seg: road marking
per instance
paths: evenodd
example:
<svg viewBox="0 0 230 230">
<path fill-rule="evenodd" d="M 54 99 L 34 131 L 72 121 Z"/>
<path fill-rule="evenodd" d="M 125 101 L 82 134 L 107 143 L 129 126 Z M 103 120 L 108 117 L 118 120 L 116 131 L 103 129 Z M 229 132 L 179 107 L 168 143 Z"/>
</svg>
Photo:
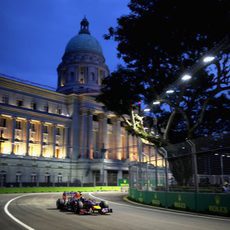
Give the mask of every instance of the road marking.
<svg viewBox="0 0 230 230">
<path fill-rule="evenodd" d="M 35 230 L 35 229 L 27 225 L 18 219 L 9 212 L 8 207 L 12 201 L 13 202 L 15 200 L 25 196 L 28 196 L 29 194 L 25 195 L 22 195 L 14 198 L 7 202 L 5 206 L 4 205 L 4 210 L 7 215 L 16 222 L 20 225 L 24 227 L 25 229 L 30 230 Z"/>
<path fill-rule="evenodd" d="M 25 229 L 30 230 L 35 230 L 35 229 L 27 225 L 18 219 L 9 212 L 8 207 L 12 201 L 13 202 L 15 200 L 25 196 L 36 195 L 55 194 L 53 193 L 31 193 L 33 194 L 28 194 L 19 196 L 14 198 L 7 202 L 4 208 L 5 213 L 13 220 L 17 223 L 24 227 Z M 208 219 L 225 221 L 230 222 L 230 220 L 216 217 L 206 216 L 202 216 L 193 214 L 185 213 L 180 213 L 168 210 L 153 209 L 155 211 L 163 213 L 164 213 L 168 212 L 175 215 L 192 216 L 192 217 L 199 218 Z M 128 207 L 133 207 L 133 206 L 126 204 L 122 204 L 115 202 L 114 202 L 107 200 L 111 203 L 113 203 L 117 205 Z M 151 207 L 147 208 L 138 206 L 135 207 L 136 209 L 149 210 L 147 211 L 151 210 Z M 102 200 L 106 200 L 93 195 L 91 194 L 93 193 L 88 193 L 89 195 L 90 196 L 96 199 Z"/>
<path fill-rule="evenodd" d="M 144 210 L 151 210 L 163 213 L 167 213 L 165 212 L 171 213 L 175 215 L 191 216 L 191 217 L 207 219 L 218 220 L 230 222 L 230 219 L 218 217 L 206 216 L 203 215 L 198 213 L 199 214 L 194 214 L 178 212 L 165 209 L 163 210 L 155 208 L 150 206 L 151 207 L 143 207 L 137 206 L 134 208 Z M 126 204 L 122 204 L 115 202 L 103 199 L 99 197 L 92 195 L 92 193 L 89 193 L 90 196 L 96 199 L 107 201 L 114 204 L 126 207 L 133 207 L 133 206 Z M 131 202 L 131 203 L 139 205 L 143 205 L 142 204 L 138 204 L 134 202 Z M 144 205 L 142 206 L 146 206 L 148 205 Z"/>
</svg>

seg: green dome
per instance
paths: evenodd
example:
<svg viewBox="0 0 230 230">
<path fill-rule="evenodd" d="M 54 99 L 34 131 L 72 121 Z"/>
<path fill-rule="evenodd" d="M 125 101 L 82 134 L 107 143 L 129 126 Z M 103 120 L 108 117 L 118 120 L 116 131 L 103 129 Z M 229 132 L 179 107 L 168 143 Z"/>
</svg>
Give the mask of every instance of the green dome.
<svg viewBox="0 0 230 230">
<path fill-rule="evenodd" d="M 65 50 L 65 53 L 74 52 L 89 52 L 96 53 L 103 56 L 102 49 L 99 43 L 96 38 L 87 33 L 79 33 L 79 34 L 73 37 L 68 43 Z"/>
</svg>

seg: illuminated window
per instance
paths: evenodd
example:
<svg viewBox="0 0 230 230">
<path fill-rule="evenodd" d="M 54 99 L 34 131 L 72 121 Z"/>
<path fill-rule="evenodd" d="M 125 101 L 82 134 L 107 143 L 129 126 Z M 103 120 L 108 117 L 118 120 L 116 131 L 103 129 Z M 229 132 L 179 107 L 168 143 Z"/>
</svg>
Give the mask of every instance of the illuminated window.
<svg viewBox="0 0 230 230">
<path fill-rule="evenodd" d="M 18 144 L 17 142 L 14 146 L 14 152 L 15 154 L 19 154 L 20 148 L 19 142 Z M 15 141 L 17 141 L 16 139 Z"/>
<path fill-rule="evenodd" d="M 55 150 L 56 152 L 55 156 L 56 154 L 56 158 L 60 158 L 60 149 L 57 149 Z"/>
<path fill-rule="evenodd" d="M 64 77 L 62 77 L 61 82 L 61 83 L 62 88 L 65 84 L 65 80 Z"/>
</svg>

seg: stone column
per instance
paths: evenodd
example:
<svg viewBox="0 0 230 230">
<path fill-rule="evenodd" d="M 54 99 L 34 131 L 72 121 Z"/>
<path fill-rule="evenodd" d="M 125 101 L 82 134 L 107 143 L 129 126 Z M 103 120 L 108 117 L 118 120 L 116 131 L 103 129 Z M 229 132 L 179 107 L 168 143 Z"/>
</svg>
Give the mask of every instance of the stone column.
<svg viewBox="0 0 230 230">
<path fill-rule="evenodd" d="M 107 149 L 108 147 L 108 141 L 107 128 L 108 130 L 107 123 L 107 115 L 105 114 L 100 114 L 99 117 L 99 151 L 102 155 L 102 149 Z"/>
<path fill-rule="evenodd" d="M 120 122 L 121 123 L 119 119 L 116 119 L 116 124 L 115 122 L 116 128 L 116 155 L 115 159 L 117 159 L 121 160 L 122 154 L 122 148 L 121 150 L 122 144 L 122 139 L 121 130 L 121 126 Z"/>
<path fill-rule="evenodd" d="M 87 158 L 92 159 L 93 159 L 93 111 L 89 111 L 88 114 L 88 128 L 87 132 L 88 130 L 87 137 Z"/>
<path fill-rule="evenodd" d="M 11 154 L 14 154 L 14 148 L 15 136 L 16 122 L 16 118 L 14 117 L 12 117 L 12 132 L 11 147 Z"/>
<path fill-rule="evenodd" d="M 53 124 L 53 152 L 52 157 L 55 158 L 56 156 L 55 157 L 56 145 L 56 124 Z"/>
<path fill-rule="evenodd" d="M 105 173 L 104 166 L 104 162 L 101 164 L 103 164 L 100 170 L 100 181 L 102 186 L 106 185 L 105 184 Z"/>
<path fill-rule="evenodd" d="M 104 169 L 104 185 L 107 186 L 108 184 L 108 171 Z"/>
<path fill-rule="evenodd" d="M 62 150 L 65 154 L 65 158 L 69 158 L 70 156 L 70 152 L 69 154 L 70 149 L 69 142 L 68 143 L 69 137 L 69 127 L 67 126 L 65 126 L 63 132 L 64 130 L 64 141 L 63 145 Z"/>
<path fill-rule="evenodd" d="M 108 129 L 107 122 L 107 116 L 108 115 L 104 114 L 103 123 L 103 131 L 102 136 L 105 150 L 106 149 L 108 148 L 108 135 L 107 134 L 108 130 L 106 129 Z"/>
<path fill-rule="evenodd" d="M 70 149 L 69 156 L 70 158 L 75 160 L 79 158 L 80 154 L 80 139 L 81 141 L 80 132 L 80 113 L 79 108 L 80 106 L 78 98 L 74 97 L 72 101 L 71 102 L 73 107 L 72 108 L 72 115 L 71 113 L 72 120 L 70 124 L 69 125 L 69 134 L 70 132 L 69 139 L 69 148 L 70 146 L 69 151 Z"/>
<path fill-rule="evenodd" d="M 118 156 L 117 154 L 119 150 L 118 145 L 118 139 L 117 130 L 118 132 L 117 125 L 117 119 L 118 118 L 115 117 L 111 118 L 112 124 L 112 129 L 113 137 L 112 135 L 113 142 L 112 151 L 111 158 L 114 159 L 118 159 L 117 156 Z"/>
<path fill-rule="evenodd" d="M 43 155 L 43 122 L 41 122 L 40 125 L 40 157 L 44 156 Z"/>
<path fill-rule="evenodd" d="M 29 156 L 29 148 L 30 134 L 30 129 L 31 125 L 30 120 L 26 120 L 26 156 Z"/>
<path fill-rule="evenodd" d="M 85 158 L 86 154 L 87 146 L 87 111 L 85 110 L 81 110 L 80 115 L 81 124 L 80 135 L 80 158 Z"/>
</svg>

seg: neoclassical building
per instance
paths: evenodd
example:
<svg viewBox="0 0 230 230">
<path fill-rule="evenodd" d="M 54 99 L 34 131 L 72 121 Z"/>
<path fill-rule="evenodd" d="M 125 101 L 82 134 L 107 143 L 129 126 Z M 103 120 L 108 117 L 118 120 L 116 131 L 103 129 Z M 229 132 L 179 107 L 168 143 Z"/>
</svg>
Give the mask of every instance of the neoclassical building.
<svg viewBox="0 0 230 230">
<path fill-rule="evenodd" d="M 85 17 L 81 22 L 79 33 L 68 42 L 62 60 L 57 69 L 58 75 L 58 82 L 56 91 L 45 87 L 21 81 L 4 75 L 0 75 L 0 172 L 1 186 L 40 185 L 117 185 L 119 179 L 128 178 L 128 162 L 137 160 L 137 139 L 126 131 L 121 120 L 112 113 L 106 110 L 103 105 L 94 100 L 100 91 L 102 79 L 110 73 L 105 61 L 101 46 L 95 38 L 90 34 L 88 21 Z"/>
</svg>

